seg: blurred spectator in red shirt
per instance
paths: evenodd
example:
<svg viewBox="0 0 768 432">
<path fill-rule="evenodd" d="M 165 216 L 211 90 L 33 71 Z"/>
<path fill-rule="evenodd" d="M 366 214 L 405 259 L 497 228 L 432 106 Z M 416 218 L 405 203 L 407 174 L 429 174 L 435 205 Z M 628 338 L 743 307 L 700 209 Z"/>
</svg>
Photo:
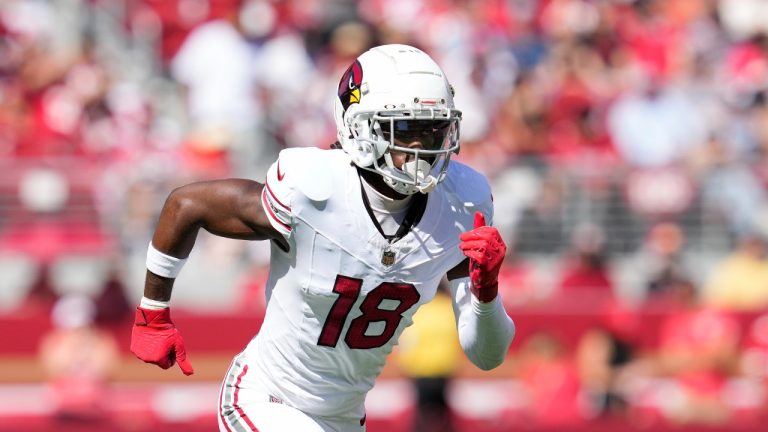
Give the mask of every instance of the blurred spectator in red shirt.
<svg viewBox="0 0 768 432">
<path fill-rule="evenodd" d="M 535 269 L 528 260 L 525 260 L 508 251 L 502 267 L 499 274 L 499 287 L 505 307 L 509 308 L 529 306 L 538 303 L 542 301 L 542 291 L 535 274 Z"/>
<path fill-rule="evenodd" d="M 529 398 L 526 413 L 534 424 L 552 428 L 564 427 L 582 422 L 584 418 L 578 403 L 580 390 L 580 386 L 575 362 L 569 355 L 564 345 L 554 336 L 545 332 L 540 332 L 529 337 L 522 346 L 519 353 L 519 378 L 523 383 L 529 394 Z"/>
<path fill-rule="evenodd" d="M 511 95 L 501 102 L 490 131 L 490 138 L 499 148 L 504 149 L 511 159 L 521 164 L 540 168 L 545 154 L 549 147 L 546 125 L 547 105 L 542 87 L 541 78 L 533 72 L 527 72 L 519 75 Z"/>
<path fill-rule="evenodd" d="M 752 420 L 756 418 L 762 421 L 768 419 L 768 313 L 762 313 L 754 319 L 748 328 L 740 358 L 741 375 L 746 379 L 741 384 L 749 390 L 740 393 L 746 396 L 741 402 L 741 418 L 745 420 Z"/>
<path fill-rule="evenodd" d="M 244 0 L 142 0 L 128 3 L 130 10 L 130 26 L 132 31 L 143 37 L 151 36 L 157 38 L 153 42 L 157 45 L 159 57 L 164 62 L 168 62 L 177 52 L 190 31 L 205 21 L 231 15 L 237 12 Z"/>
<path fill-rule="evenodd" d="M 641 326 L 641 322 L 636 312 L 610 300 L 604 306 L 599 324 L 591 328 L 580 337 L 576 350 L 576 359 L 581 383 L 586 394 L 589 408 L 595 417 L 608 416 L 627 416 L 631 396 L 629 387 L 638 354 Z"/>
<path fill-rule="evenodd" d="M 67 295 L 57 301 L 52 311 L 53 330 L 42 339 L 39 350 L 40 361 L 49 379 L 49 387 L 56 405 L 56 413 L 59 420 L 69 422 L 100 422 L 106 420 L 105 409 L 107 382 L 119 358 L 117 345 L 112 335 L 95 326 L 94 322 L 97 312 L 95 304 L 91 298 L 79 295 Z"/>
<path fill-rule="evenodd" d="M 666 399 L 662 402 L 664 416 L 671 421 L 683 423 L 718 424 L 726 424 L 731 414 L 731 407 L 725 392 L 729 380 L 737 371 L 740 328 L 734 317 L 724 312 L 697 305 L 695 287 L 690 284 L 679 290 L 680 302 L 686 306 L 677 313 L 669 315 L 661 324 L 655 364 L 655 375 L 673 380 L 669 383 L 677 396 Z"/>
<path fill-rule="evenodd" d="M 614 286 L 603 254 L 604 236 L 600 228 L 594 225 L 589 224 L 577 227 L 573 235 L 571 257 L 565 264 L 560 276 L 558 287 L 558 294 L 572 298 L 580 298 L 585 296 L 593 300 L 614 297 Z"/>
</svg>

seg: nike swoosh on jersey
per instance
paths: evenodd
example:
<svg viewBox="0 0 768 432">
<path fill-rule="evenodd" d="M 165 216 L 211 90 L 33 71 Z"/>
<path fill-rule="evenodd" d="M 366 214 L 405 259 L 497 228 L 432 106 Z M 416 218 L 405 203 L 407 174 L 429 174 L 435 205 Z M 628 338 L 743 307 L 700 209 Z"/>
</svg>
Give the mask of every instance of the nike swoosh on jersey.
<svg viewBox="0 0 768 432">
<path fill-rule="evenodd" d="M 278 181 L 282 181 L 285 175 L 285 173 L 281 173 L 280 166 L 280 162 L 278 159 L 277 164 L 277 177 Z"/>
</svg>

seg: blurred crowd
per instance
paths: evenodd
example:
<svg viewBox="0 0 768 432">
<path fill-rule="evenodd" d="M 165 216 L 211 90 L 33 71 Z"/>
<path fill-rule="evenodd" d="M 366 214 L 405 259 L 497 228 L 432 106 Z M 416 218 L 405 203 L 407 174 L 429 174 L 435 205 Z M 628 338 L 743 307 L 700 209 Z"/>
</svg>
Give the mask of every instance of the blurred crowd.
<svg viewBox="0 0 768 432">
<path fill-rule="evenodd" d="M 331 106 L 339 77 L 357 55 L 376 44 L 405 43 L 420 47 L 438 60 L 456 90 L 456 105 L 463 111 L 461 160 L 487 175 L 494 187 L 495 221 L 511 248 L 502 275 L 503 299 L 512 312 L 548 308 L 567 313 L 600 315 L 602 323 L 572 342 L 542 331 L 517 343 L 510 363 L 530 391 L 523 417 L 566 422 L 607 412 L 650 419 L 649 410 L 668 421 L 718 423 L 766 417 L 768 389 L 768 2 L 755 0 L 4 0 L 0 3 L 0 283 L 0 312 L 43 309 L 70 295 L 91 298 L 115 314 L 127 311 L 141 297 L 146 248 L 164 199 L 173 188 L 192 181 L 235 176 L 261 180 L 280 149 L 299 146 L 329 147 L 336 138 Z M 268 253 L 263 244 L 229 241 L 203 234 L 178 283 L 173 304 L 194 311 L 261 311 Z M 649 316 L 639 311 L 668 310 L 656 323 L 653 349 L 637 341 Z"/>
</svg>

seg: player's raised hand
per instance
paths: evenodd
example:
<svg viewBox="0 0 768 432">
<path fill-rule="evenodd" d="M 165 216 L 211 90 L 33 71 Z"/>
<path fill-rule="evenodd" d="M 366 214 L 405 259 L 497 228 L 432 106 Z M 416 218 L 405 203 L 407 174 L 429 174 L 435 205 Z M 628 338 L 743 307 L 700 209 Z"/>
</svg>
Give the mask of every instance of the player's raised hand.
<svg viewBox="0 0 768 432">
<path fill-rule="evenodd" d="M 461 242 L 459 247 L 466 257 L 470 258 L 469 269 L 472 293 L 482 302 L 489 302 L 496 298 L 498 291 L 498 276 L 506 251 L 506 246 L 496 227 L 486 226 L 484 215 L 478 211 L 474 218 L 474 229 L 460 235 Z"/>
<path fill-rule="evenodd" d="M 132 332 L 130 350 L 140 359 L 148 363 L 155 364 L 164 369 L 171 368 L 177 361 L 184 375 L 190 375 L 194 373 L 193 368 L 187 357 L 183 339 L 170 317 L 170 308 L 155 310 L 137 307 L 134 324 Z"/>
</svg>

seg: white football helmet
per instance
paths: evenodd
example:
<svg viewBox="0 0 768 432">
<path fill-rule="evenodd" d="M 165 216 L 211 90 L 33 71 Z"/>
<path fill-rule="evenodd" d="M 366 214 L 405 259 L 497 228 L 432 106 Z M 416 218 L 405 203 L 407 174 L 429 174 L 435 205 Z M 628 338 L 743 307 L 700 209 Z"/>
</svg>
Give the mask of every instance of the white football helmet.
<svg viewBox="0 0 768 432">
<path fill-rule="evenodd" d="M 381 174 L 388 185 L 401 194 L 410 195 L 417 192 L 428 193 L 445 177 L 450 155 L 459 151 L 459 123 L 462 113 L 454 107 L 453 90 L 440 67 L 424 52 L 411 46 L 394 44 L 376 47 L 360 55 L 342 76 L 335 102 L 335 116 L 339 144 L 358 167 Z M 392 150 L 414 155 L 399 169 L 395 167 L 391 155 Z M 409 148 L 408 145 L 418 140 L 423 148 Z"/>
</svg>

